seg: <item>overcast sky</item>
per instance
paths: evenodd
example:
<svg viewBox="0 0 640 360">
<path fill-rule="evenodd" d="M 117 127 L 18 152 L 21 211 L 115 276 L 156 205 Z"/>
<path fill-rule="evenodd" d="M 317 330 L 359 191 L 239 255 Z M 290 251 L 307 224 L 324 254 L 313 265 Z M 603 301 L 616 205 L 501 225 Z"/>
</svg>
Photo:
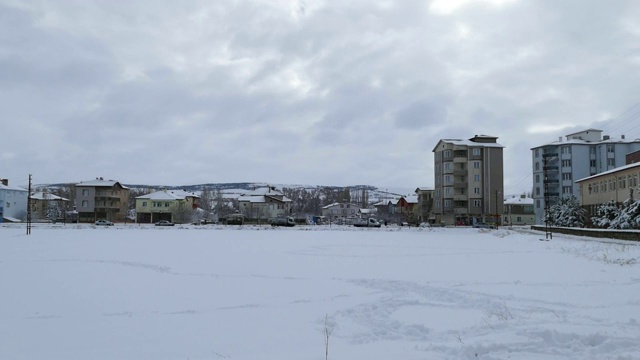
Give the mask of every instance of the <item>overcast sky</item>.
<svg viewBox="0 0 640 360">
<path fill-rule="evenodd" d="M 80 182 L 100 176 L 127 184 L 183 185 L 214 182 L 263 182 L 280 184 L 341 185 L 367 184 L 381 187 L 414 189 L 418 186 L 433 186 L 433 148 L 441 138 L 470 138 L 477 134 L 495 135 L 504 147 L 506 193 L 520 193 L 531 189 L 531 148 L 584 128 L 597 127 L 614 136 L 640 137 L 640 1 L 443 0 L 335 1 L 290 0 L 236 1 L 22 1 L 0 0 L 0 175 L 15 185 L 26 184 L 30 173 L 35 183 Z"/>
</svg>

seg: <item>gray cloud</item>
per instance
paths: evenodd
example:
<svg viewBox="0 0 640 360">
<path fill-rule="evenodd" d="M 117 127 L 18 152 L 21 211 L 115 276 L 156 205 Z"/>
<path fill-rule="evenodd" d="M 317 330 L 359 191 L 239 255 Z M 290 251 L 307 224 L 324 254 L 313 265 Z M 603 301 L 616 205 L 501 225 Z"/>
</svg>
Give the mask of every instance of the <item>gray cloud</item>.
<svg viewBox="0 0 640 360">
<path fill-rule="evenodd" d="M 432 11 L 431 3 L 408 1 L 385 2 L 355 1 L 346 2 L 254 1 L 223 2 L 191 1 L 162 3 L 141 1 L 132 4 L 92 1 L 33 1 L 28 3 L 0 0 L 0 101 L 3 133 L 9 134 L 0 153 L 0 176 L 20 179 L 33 172 L 39 182 L 81 181 L 103 175 L 127 183 L 181 184 L 203 182 L 246 181 L 345 185 L 359 183 L 410 188 L 433 184 L 432 149 L 441 137 L 468 138 L 481 133 L 496 135 L 505 146 L 505 182 L 510 192 L 526 191 L 531 147 L 553 140 L 576 127 L 602 126 L 624 133 L 611 119 L 639 101 L 640 7 L 633 1 L 600 2 L 512 1 L 497 6 L 489 2 L 468 2 L 447 15 Z M 639 128 L 630 127 L 627 137 L 639 137 Z"/>
</svg>

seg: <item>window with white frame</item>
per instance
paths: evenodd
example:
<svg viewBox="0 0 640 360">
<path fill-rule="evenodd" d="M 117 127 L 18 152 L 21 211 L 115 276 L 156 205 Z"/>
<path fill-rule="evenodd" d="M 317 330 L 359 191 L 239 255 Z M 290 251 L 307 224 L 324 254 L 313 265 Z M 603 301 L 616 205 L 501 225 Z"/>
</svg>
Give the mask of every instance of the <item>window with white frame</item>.
<svg viewBox="0 0 640 360">
<path fill-rule="evenodd" d="M 472 155 L 476 156 L 480 156 L 481 154 L 481 149 L 479 148 L 473 148 L 472 151 Z"/>
<path fill-rule="evenodd" d="M 479 187 L 475 187 L 474 190 L 474 194 L 480 194 L 481 192 L 480 193 L 480 189 Z"/>
<path fill-rule="evenodd" d="M 474 161 L 473 163 L 473 167 L 476 169 L 480 169 L 480 162 L 478 161 Z"/>
<path fill-rule="evenodd" d="M 449 150 L 444 150 L 443 154 L 444 158 L 450 158 L 451 156 L 451 151 Z"/>
<path fill-rule="evenodd" d="M 82 191 L 82 195 L 84 196 L 88 196 L 89 194 L 89 190 L 87 189 L 83 189 Z"/>
<path fill-rule="evenodd" d="M 482 203 L 481 205 L 481 200 L 474 200 L 473 202 L 473 206 L 476 207 L 481 207 Z"/>
</svg>

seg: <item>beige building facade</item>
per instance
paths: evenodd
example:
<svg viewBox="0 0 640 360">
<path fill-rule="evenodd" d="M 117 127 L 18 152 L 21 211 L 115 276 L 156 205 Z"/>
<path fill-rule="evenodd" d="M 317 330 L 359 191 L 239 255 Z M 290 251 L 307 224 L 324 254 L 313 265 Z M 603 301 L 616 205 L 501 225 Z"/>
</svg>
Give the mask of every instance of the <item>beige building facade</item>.
<svg viewBox="0 0 640 360">
<path fill-rule="evenodd" d="M 584 178 L 576 181 L 579 189 L 581 205 L 589 212 L 588 217 L 595 215 L 598 206 L 612 201 L 618 205 L 630 198 L 635 199 L 640 198 L 638 182 L 640 177 L 640 163 L 633 163 L 628 165 L 623 166 L 595 175 Z"/>
<path fill-rule="evenodd" d="M 497 137 L 484 135 L 477 135 L 470 139 L 441 139 L 434 148 L 434 178 L 433 213 L 436 223 L 443 223 L 447 225 L 471 225 L 478 221 L 494 223 L 499 223 L 503 212 L 504 175 L 503 164 L 503 150 L 504 146 L 497 143 Z"/>
</svg>

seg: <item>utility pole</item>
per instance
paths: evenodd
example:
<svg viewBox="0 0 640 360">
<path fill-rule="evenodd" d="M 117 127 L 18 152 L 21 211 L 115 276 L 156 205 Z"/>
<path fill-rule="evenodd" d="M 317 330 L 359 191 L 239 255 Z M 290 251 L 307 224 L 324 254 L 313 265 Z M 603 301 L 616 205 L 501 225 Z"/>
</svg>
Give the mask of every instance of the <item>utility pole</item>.
<svg viewBox="0 0 640 360">
<path fill-rule="evenodd" d="M 31 204 L 32 179 L 32 175 L 30 173 L 29 175 L 28 191 L 27 204 L 27 225 L 26 234 L 29 235 L 31 234 L 32 221 Z"/>
<path fill-rule="evenodd" d="M 498 224 L 500 220 L 499 210 L 498 205 L 499 204 L 498 201 L 499 190 L 496 189 L 495 192 L 495 201 L 496 213 L 495 211 L 496 217 L 496 222 L 495 224 L 497 230 L 498 228 Z"/>
</svg>

